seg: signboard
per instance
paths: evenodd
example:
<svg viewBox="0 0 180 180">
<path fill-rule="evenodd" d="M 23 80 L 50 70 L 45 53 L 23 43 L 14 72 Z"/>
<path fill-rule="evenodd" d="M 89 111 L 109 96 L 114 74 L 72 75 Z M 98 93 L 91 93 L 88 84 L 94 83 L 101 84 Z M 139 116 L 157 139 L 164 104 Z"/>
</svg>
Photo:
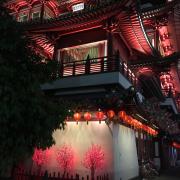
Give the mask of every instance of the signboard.
<svg viewBox="0 0 180 180">
<path fill-rule="evenodd" d="M 73 12 L 79 11 L 84 9 L 84 3 L 78 3 L 80 4 L 73 5 L 72 8 Z"/>
</svg>

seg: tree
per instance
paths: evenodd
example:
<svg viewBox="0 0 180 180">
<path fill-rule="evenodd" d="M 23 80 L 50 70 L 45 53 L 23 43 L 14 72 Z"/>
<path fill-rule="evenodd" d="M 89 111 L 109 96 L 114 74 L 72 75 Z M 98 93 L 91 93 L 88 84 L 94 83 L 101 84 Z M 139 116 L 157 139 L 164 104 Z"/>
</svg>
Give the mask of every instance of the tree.
<svg viewBox="0 0 180 180">
<path fill-rule="evenodd" d="M 91 179 L 94 180 L 96 170 L 100 169 L 104 166 L 105 162 L 105 155 L 103 150 L 101 146 L 99 145 L 95 145 L 93 144 L 88 150 L 85 154 L 83 161 L 83 164 L 85 168 L 90 169 L 91 173 Z"/>
<path fill-rule="evenodd" d="M 71 171 L 74 165 L 74 153 L 71 147 L 67 145 L 63 145 L 57 152 L 57 161 L 61 169 L 62 167 L 63 171 L 63 177 L 70 169 Z"/>
<path fill-rule="evenodd" d="M 63 122 L 66 116 L 65 107 L 58 102 L 47 96 L 45 94 L 41 89 L 41 84 L 48 81 L 53 80 L 52 72 L 57 70 L 57 64 L 53 60 L 46 63 L 42 63 L 42 58 L 40 57 L 31 50 L 32 43 L 26 36 L 23 26 L 19 23 L 13 20 L 6 9 L 3 6 L 1 0 L 0 7 L 0 143 L 0 175 L 7 172 L 10 167 L 14 166 L 28 157 L 31 157 L 33 153 L 34 147 L 36 147 L 44 149 L 51 146 L 54 142 L 52 135 L 53 131 L 61 126 L 62 128 L 64 124 Z"/>
</svg>

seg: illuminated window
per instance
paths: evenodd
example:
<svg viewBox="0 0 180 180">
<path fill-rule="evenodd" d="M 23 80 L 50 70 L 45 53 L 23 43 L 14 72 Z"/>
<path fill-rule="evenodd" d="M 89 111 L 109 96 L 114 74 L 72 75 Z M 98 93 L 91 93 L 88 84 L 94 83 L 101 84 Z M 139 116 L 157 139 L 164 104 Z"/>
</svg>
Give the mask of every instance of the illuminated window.
<svg viewBox="0 0 180 180">
<path fill-rule="evenodd" d="M 80 60 L 84 60 L 88 58 L 87 57 L 90 59 L 106 56 L 107 54 L 107 41 L 102 41 L 98 42 L 90 43 L 78 46 L 71 47 L 69 48 L 65 48 L 60 50 L 60 59 L 64 61 L 62 62 L 71 62 Z"/>
<path fill-rule="evenodd" d="M 77 75 L 84 74 L 85 74 L 88 66 L 89 70 L 89 73 L 101 72 L 101 63 L 102 57 L 107 56 L 107 41 L 100 41 L 98 42 L 90 43 L 72 47 L 61 49 L 59 52 L 59 58 L 58 56 L 59 61 L 61 61 L 63 65 L 63 76 Z"/>
</svg>

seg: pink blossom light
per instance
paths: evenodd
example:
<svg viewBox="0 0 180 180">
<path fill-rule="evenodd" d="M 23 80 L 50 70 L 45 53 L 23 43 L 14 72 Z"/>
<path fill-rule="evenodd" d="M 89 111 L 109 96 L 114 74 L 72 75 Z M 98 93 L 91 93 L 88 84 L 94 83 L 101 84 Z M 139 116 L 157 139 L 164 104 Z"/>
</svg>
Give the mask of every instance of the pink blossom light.
<svg viewBox="0 0 180 180">
<path fill-rule="evenodd" d="M 57 150 L 57 160 L 59 166 L 61 166 L 59 167 L 63 169 L 63 174 L 65 175 L 67 172 L 72 170 L 74 166 L 74 153 L 71 147 L 67 145 L 63 145 L 60 149 Z"/>
<path fill-rule="evenodd" d="M 35 148 L 34 153 L 32 159 L 38 166 L 41 166 L 47 163 L 49 159 L 50 154 L 50 150 L 48 149 L 44 150 L 44 151 L 41 149 Z"/>
<path fill-rule="evenodd" d="M 95 145 L 93 144 L 88 150 L 85 155 L 83 161 L 84 168 L 85 166 L 87 169 L 91 169 L 93 168 L 95 170 L 103 168 L 105 164 L 105 155 L 104 151 L 100 145 Z"/>
</svg>

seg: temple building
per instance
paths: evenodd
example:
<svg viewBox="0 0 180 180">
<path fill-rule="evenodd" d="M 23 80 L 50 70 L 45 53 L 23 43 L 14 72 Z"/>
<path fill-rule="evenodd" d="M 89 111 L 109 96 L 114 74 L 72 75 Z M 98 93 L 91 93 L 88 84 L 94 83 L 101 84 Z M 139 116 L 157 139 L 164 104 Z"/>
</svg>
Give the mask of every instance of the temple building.
<svg viewBox="0 0 180 180">
<path fill-rule="evenodd" d="M 59 99 L 69 105 L 69 115 L 66 120 L 66 130 L 56 130 L 53 135 L 56 144 L 48 150 L 49 154 L 46 163 L 40 164 L 42 172 L 46 170 L 55 176 L 60 173 L 78 174 L 84 177 L 105 175 L 107 179 L 126 180 L 138 177 L 141 163 L 146 160 L 152 160 L 158 169 L 164 168 L 175 165 L 176 160 L 180 159 L 179 148 L 180 141 L 179 137 L 180 131 L 179 123 L 180 97 L 180 2 L 175 0 L 59 0 L 8 0 L 6 5 L 14 19 L 20 22 L 25 29 L 27 35 L 34 43 L 32 48 L 45 59 L 58 61 L 59 69 L 56 80 L 52 83 L 43 84 L 42 88 L 45 93 Z M 64 171 L 57 154 L 61 148 L 66 149 L 71 155 L 72 160 Z M 94 159 L 99 158 L 99 163 L 92 168 L 89 164 L 89 170 L 86 163 L 88 152 L 92 152 Z M 35 161 L 26 165 L 28 170 L 36 171 L 38 165 Z"/>
</svg>

